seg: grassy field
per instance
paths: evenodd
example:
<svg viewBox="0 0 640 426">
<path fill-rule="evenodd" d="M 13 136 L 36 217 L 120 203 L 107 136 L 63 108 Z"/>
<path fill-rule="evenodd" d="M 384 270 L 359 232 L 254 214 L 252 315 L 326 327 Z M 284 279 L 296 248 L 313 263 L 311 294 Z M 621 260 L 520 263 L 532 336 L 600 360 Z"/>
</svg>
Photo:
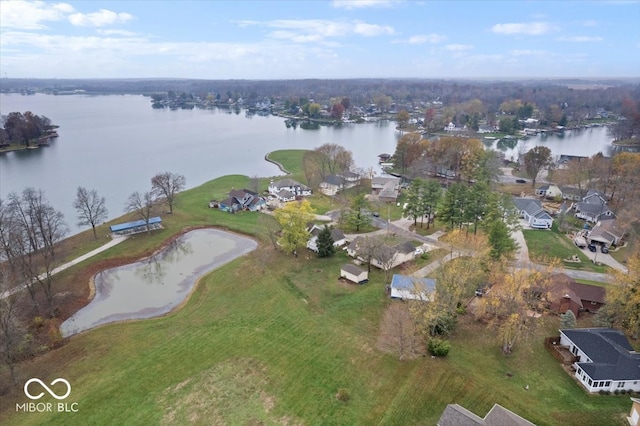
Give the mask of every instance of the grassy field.
<svg viewBox="0 0 640 426">
<path fill-rule="evenodd" d="M 557 226 L 554 224 L 551 230 L 537 230 L 527 229 L 523 230 L 524 237 L 527 243 L 530 257 L 533 261 L 541 263 L 547 263 L 551 260 L 558 260 L 564 268 L 575 269 L 604 273 L 608 272 L 608 267 L 599 265 L 594 265 L 584 253 L 583 251 L 574 245 L 571 241 L 558 231 Z M 576 254 L 580 260 L 580 263 L 562 262 L 562 260 L 570 258 Z"/>
<path fill-rule="evenodd" d="M 310 254 L 294 258 L 274 251 L 266 242 L 256 213 L 230 214 L 207 208 L 208 200 L 222 196 L 231 187 L 246 187 L 250 179 L 244 176 L 226 176 L 180 194 L 175 214 L 163 217 L 164 230 L 148 235 L 139 235 L 90 260 L 63 273 L 60 286 L 75 282 L 85 268 L 110 257 L 126 256 L 135 257 L 156 248 L 185 226 L 211 225 L 256 236 L 262 242 L 257 250 L 228 264 L 202 278 L 187 303 L 179 310 L 161 318 L 107 325 L 68 339 L 65 345 L 18 366 L 21 382 L 36 376 L 48 383 L 59 376 L 68 379 L 73 390 L 66 403 L 78 402 L 78 413 L 16 413 L 15 404 L 27 402 L 20 386 L 0 398 L 0 425 L 78 425 L 217 424 L 434 425 L 448 403 L 459 403 L 482 417 L 497 402 L 539 425 L 578 424 L 582 425 L 623 424 L 630 407 L 629 396 L 588 396 L 542 347 L 543 337 L 557 333 L 559 319 L 551 317 L 510 356 L 502 355 L 493 331 L 468 316 L 460 316 L 448 359 L 421 358 L 402 362 L 375 349 L 378 329 L 385 307 L 391 302 L 384 294 L 384 274 L 374 269 L 366 286 L 347 285 L 338 280 L 340 266 L 349 260 L 341 250 L 334 258 L 320 259 Z M 335 399 L 338 389 L 345 389 L 350 397 L 346 403 Z M 40 401 L 58 403 L 47 395 Z M 6 371 L 0 371 L 0 380 L 7 380 Z M 91 242 L 77 242 L 76 249 Z"/>
</svg>

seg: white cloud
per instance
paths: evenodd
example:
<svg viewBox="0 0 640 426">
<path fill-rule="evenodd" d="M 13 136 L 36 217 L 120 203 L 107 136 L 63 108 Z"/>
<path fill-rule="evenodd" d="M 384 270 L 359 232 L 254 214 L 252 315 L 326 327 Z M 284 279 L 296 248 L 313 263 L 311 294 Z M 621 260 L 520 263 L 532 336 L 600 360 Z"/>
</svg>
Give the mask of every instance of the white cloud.
<svg viewBox="0 0 640 426">
<path fill-rule="evenodd" d="M 365 8 L 376 7 L 391 7 L 400 2 L 397 0 L 333 0 L 331 4 L 334 8 L 341 8 L 349 10 Z"/>
<path fill-rule="evenodd" d="M 520 49 L 514 49 L 516 50 L 511 50 L 509 53 L 514 56 L 537 56 L 550 55 L 549 51 L 542 50 Z"/>
<path fill-rule="evenodd" d="M 551 24 L 544 22 L 532 22 L 530 23 L 515 23 L 497 24 L 492 27 L 492 32 L 499 34 L 514 34 L 537 35 L 542 35 L 550 32 L 554 29 Z"/>
<path fill-rule="evenodd" d="M 21 1 L 2 1 L 0 8 L 0 20 L 3 28 L 10 28 L 26 30 L 35 30 L 47 28 L 43 22 L 60 21 L 69 13 L 73 12 L 74 8 L 70 5 L 66 3 L 60 3 L 50 4 L 40 1 L 31 2 Z"/>
<path fill-rule="evenodd" d="M 391 35 L 395 32 L 392 26 L 372 24 L 356 20 L 352 21 L 334 21 L 326 20 L 313 19 L 309 20 L 277 20 L 261 22 L 253 21 L 235 21 L 235 23 L 242 27 L 253 26 L 261 26 L 275 30 L 268 34 L 270 38 L 281 39 L 285 39 L 299 43 L 318 42 L 326 43 L 326 39 L 345 37 L 352 35 L 357 35 L 366 37 L 370 37 L 382 35 Z"/>
<path fill-rule="evenodd" d="M 571 37 L 559 37 L 558 39 L 559 41 L 576 42 L 599 42 L 603 40 L 603 38 L 598 36 L 573 36 Z"/>
<path fill-rule="evenodd" d="M 132 14 L 121 12 L 123 13 L 118 13 L 105 9 L 101 9 L 97 12 L 89 13 L 88 14 L 78 13 L 73 14 L 68 17 L 70 23 L 75 26 L 91 26 L 100 27 L 113 24 L 124 23 L 134 18 Z"/>
<path fill-rule="evenodd" d="M 116 29 L 99 29 L 98 28 L 97 33 L 101 35 L 110 36 L 114 35 L 117 36 L 132 37 L 138 35 L 135 32 L 126 30 Z"/>
<path fill-rule="evenodd" d="M 473 45 L 457 44 L 450 44 L 445 46 L 446 50 L 459 52 L 466 51 L 473 49 L 474 47 Z"/>
<path fill-rule="evenodd" d="M 392 43 L 399 43 L 416 44 L 414 45 L 430 43 L 431 44 L 435 44 L 440 43 L 446 40 L 447 38 L 446 36 L 433 33 L 429 34 L 414 35 L 406 39 L 393 41 Z"/>
</svg>

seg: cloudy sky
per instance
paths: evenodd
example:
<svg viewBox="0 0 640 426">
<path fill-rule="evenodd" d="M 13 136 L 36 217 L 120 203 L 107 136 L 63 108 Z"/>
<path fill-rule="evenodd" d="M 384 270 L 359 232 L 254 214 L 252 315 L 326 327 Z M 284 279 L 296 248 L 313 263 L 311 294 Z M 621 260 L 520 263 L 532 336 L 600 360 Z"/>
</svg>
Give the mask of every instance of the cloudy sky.
<svg viewBox="0 0 640 426">
<path fill-rule="evenodd" d="M 405 1 L 401 0 L 267 1 L 81 1 L 59 2 L 4 0 L 0 2 L 0 72 L 2 77 L 79 78 L 169 78 L 244 79 L 393 77 L 426 78 L 617 77 L 640 77 L 640 1 Z"/>
</svg>

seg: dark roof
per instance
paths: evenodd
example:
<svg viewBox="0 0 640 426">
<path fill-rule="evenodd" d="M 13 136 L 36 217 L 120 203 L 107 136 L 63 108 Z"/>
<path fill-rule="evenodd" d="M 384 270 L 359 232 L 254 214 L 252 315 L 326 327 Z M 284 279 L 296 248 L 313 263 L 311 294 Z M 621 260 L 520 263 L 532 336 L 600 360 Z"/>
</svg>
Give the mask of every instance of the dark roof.
<svg viewBox="0 0 640 426">
<path fill-rule="evenodd" d="M 407 241 L 399 244 L 395 247 L 398 252 L 402 253 L 407 254 L 411 253 L 415 251 L 415 247 L 411 242 Z"/>
<path fill-rule="evenodd" d="M 333 175 L 329 175 L 324 179 L 324 183 L 330 184 L 331 185 L 340 186 L 345 184 L 345 178 L 341 176 Z"/>
<path fill-rule="evenodd" d="M 498 404 L 494 405 L 484 418 L 481 418 L 472 412 L 457 404 L 449 404 L 445 409 L 436 426 L 472 426 L 476 425 L 491 426 L 536 426 L 534 424 Z"/>
<path fill-rule="evenodd" d="M 142 226 L 146 226 L 146 220 L 139 220 L 135 221 L 113 225 L 110 226 L 110 232 L 118 232 L 129 229 L 133 229 Z M 149 225 L 160 223 L 163 220 L 159 217 L 150 217 L 149 220 Z"/>
<path fill-rule="evenodd" d="M 362 269 L 357 266 L 353 264 L 349 263 L 350 264 L 345 264 L 341 269 L 349 273 L 356 275 L 359 275 L 367 270 Z"/>
<path fill-rule="evenodd" d="M 635 352 L 622 332 L 618 330 L 606 328 L 589 328 L 585 329 L 566 329 L 560 331 L 578 347 L 593 362 L 581 362 L 577 364 L 594 380 L 640 380 L 640 353 Z"/>
<path fill-rule="evenodd" d="M 581 301 L 585 301 L 601 303 L 605 303 L 606 289 L 603 287 L 578 283 L 574 279 L 563 273 L 551 275 L 552 285 L 549 291 L 553 297 L 563 297 L 565 293 L 569 295 L 571 299 L 579 305 L 582 305 Z"/>
<path fill-rule="evenodd" d="M 461 426 L 484 425 L 484 420 L 475 414 L 463 407 L 457 404 L 448 404 L 445 409 L 436 426 Z"/>
<path fill-rule="evenodd" d="M 331 231 L 331 236 L 334 242 L 344 239 L 345 237 L 344 233 L 341 230 L 333 228 Z"/>
<path fill-rule="evenodd" d="M 542 206 L 539 200 L 531 198 L 523 198 L 513 197 L 513 201 L 517 208 L 521 211 L 526 211 L 529 215 L 533 216 L 534 215 L 542 210 Z"/>
<path fill-rule="evenodd" d="M 292 179 L 283 179 L 272 183 L 276 188 L 291 187 L 298 187 L 302 189 L 309 189 L 307 186 Z"/>
</svg>

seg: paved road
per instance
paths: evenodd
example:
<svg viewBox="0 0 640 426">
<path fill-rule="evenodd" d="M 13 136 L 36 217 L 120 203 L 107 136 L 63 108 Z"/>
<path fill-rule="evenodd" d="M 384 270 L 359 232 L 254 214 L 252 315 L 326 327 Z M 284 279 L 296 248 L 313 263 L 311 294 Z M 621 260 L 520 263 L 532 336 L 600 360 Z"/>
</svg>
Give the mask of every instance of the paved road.
<svg viewBox="0 0 640 426">
<path fill-rule="evenodd" d="M 54 275 L 62 271 L 102 252 L 124 241 L 129 237 L 123 236 L 114 238 L 107 243 L 75 259 L 56 268 L 51 271 L 51 275 Z M 26 288 L 26 285 L 25 285 L 15 287 L 0 294 L 0 299 L 3 299 L 13 294 Z M 38 278 L 45 279 L 44 275 L 42 275 Z"/>
</svg>

